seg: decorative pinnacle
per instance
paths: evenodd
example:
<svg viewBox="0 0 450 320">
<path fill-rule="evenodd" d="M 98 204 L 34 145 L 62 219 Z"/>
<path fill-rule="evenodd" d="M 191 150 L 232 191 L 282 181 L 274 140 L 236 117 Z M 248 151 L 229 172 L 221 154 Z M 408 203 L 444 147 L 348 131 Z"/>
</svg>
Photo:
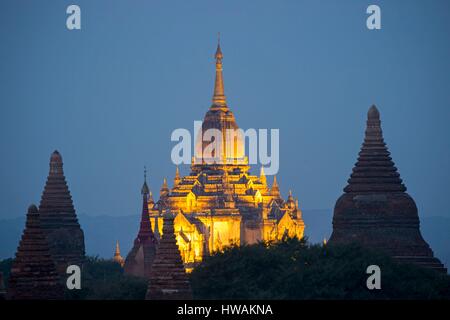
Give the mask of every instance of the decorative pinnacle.
<svg viewBox="0 0 450 320">
<path fill-rule="evenodd" d="M 276 175 L 274 175 L 273 181 L 272 188 L 278 188 L 277 179 Z"/>
<path fill-rule="evenodd" d="M 32 204 L 28 207 L 28 213 L 30 214 L 34 214 L 38 213 L 38 207 L 37 209 L 36 205 Z"/>
<path fill-rule="evenodd" d="M 379 111 L 375 105 L 373 105 L 369 108 L 368 115 L 368 119 L 374 120 L 378 120 L 380 119 L 380 115 Z"/>
<path fill-rule="evenodd" d="M 152 192 L 150 190 L 148 200 L 149 203 L 153 203 L 154 201 Z"/>
<path fill-rule="evenodd" d="M 220 45 L 220 31 L 218 34 L 218 44 L 215 55 L 216 63 L 221 63 L 221 61 L 223 58 L 223 56 Z"/>
<path fill-rule="evenodd" d="M 63 163 L 61 154 L 56 150 L 51 154 L 50 161 L 50 174 L 54 174 L 58 175 L 59 174 L 63 174 Z"/>
<path fill-rule="evenodd" d="M 366 133 L 365 131 L 366 136 L 365 139 L 368 140 L 373 140 L 373 139 L 377 140 L 382 139 L 382 131 L 381 126 L 380 113 L 376 106 L 372 105 L 369 109 L 367 115 L 367 120 Z"/>
<path fill-rule="evenodd" d="M 116 244 L 115 256 L 120 256 L 120 251 L 119 242 L 117 239 Z"/>
<path fill-rule="evenodd" d="M 56 150 L 52 153 L 51 158 L 51 162 L 62 162 L 62 157 L 60 153 Z"/>
<path fill-rule="evenodd" d="M 267 182 L 264 170 L 264 168 L 265 167 L 261 166 L 260 175 L 260 180 L 263 184 L 267 184 L 265 183 Z"/>
<path fill-rule="evenodd" d="M 145 165 L 144 167 L 144 183 L 141 190 L 141 194 L 143 195 L 147 195 L 149 194 L 149 190 L 146 179 L 147 179 L 147 170 Z"/>
<path fill-rule="evenodd" d="M 220 45 L 220 32 L 219 35 L 218 43 L 215 55 L 216 63 L 216 74 L 214 92 L 213 99 L 213 106 L 221 108 L 226 108 L 226 98 L 224 92 L 224 87 L 222 69 L 222 62 L 223 56 Z"/>
</svg>

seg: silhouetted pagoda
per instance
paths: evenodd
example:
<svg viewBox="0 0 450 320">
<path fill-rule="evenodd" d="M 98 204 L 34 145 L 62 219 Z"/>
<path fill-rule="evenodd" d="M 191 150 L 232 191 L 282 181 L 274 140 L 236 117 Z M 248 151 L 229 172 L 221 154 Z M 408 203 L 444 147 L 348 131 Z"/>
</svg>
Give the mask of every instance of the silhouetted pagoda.
<svg viewBox="0 0 450 320">
<path fill-rule="evenodd" d="M 148 289 L 146 297 L 147 300 L 181 300 L 192 299 L 192 294 L 190 284 L 182 261 L 174 232 L 174 216 L 169 210 L 164 214 L 163 231 L 161 240 L 158 246 L 156 255 L 151 269 Z"/>
<path fill-rule="evenodd" d="M 16 255 L 12 265 L 9 279 L 8 298 L 21 300 L 28 299 L 52 300 L 57 299 L 63 299 L 64 295 L 64 289 L 62 285 L 53 260 L 50 254 L 47 240 L 45 234 L 41 228 L 40 219 L 37 207 L 35 205 L 31 205 L 28 210 L 25 229 L 18 247 Z"/>
<path fill-rule="evenodd" d="M 149 189 L 146 180 L 146 171 L 144 177 L 144 183 L 142 187 L 141 192 L 143 199 L 140 227 L 132 249 L 126 257 L 124 270 L 126 274 L 130 274 L 136 276 L 148 278 L 150 274 L 150 270 L 156 253 L 157 240 L 152 230 L 148 208 L 149 201 L 153 201 L 149 197 Z"/>
<path fill-rule="evenodd" d="M 344 244 L 356 242 L 364 246 L 384 251 L 400 262 L 412 263 L 444 272 L 447 272 L 440 261 L 434 257 L 431 249 L 421 235 L 418 211 L 414 200 L 409 196 L 391 157 L 383 138 L 379 111 L 373 105 L 369 110 L 365 138 L 356 164 L 343 194 L 337 201 L 334 209 L 333 226 L 333 232 L 329 240 L 328 244 Z"/>
<path fill-rule="evenodd" d="M 66 181 L 63 170 L 63 163 L 61 155 L 58 151 L 54 151 L 51 156 L 50 161 L 50 169 L 46 184 L 41 199 L 39 210 L 42 226 L 47 235 L 51 254 L 56 264 L 57 269 L 61 274 L 65 274 L 67 266 L 73 264 L 80 266 L 84 262 L 85 253 L 84 234 L 78 222 L 70 193 Z"/>
</svg>

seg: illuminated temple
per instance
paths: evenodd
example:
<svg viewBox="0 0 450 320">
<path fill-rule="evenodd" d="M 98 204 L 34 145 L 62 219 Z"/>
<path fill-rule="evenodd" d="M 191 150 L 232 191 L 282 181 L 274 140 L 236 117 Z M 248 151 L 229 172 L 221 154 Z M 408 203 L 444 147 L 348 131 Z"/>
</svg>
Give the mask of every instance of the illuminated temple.
<svg viewBox="0 0 450 320">
<path fill-rule="evenodd" d="M 150 194 L 148 205 L 151 226 L 155 235 L 162 234 L 163 218 L 164 213 L 169 210 L 175 215 L 174 228 L 183 262 L 188 270 L 201 261 L 202 257 L 231 244 L 251 244 L 261 240 L 276 240 L 286 236 L 303 238 L 304 224 L 298 202 L 290 192 L 286 201 L 281 197 L 276 177 L 274 177 L 272 187 L 268 186 L 266 177 L 262 168 L 259 175 L 251 175 L 249 162 L 245 154 L 243 138 L 238 136 L 231 137 L 225 133 L 227 129 L 238 129 L 235 118 L 226 101 L 222 71 L 222 52 L 219 44 L 215 55 L 216 63 L 216 77 L 212 104 L 205 116 L 196 146 L 195 155 L 192 159 L 190 175 L 182 177 L 177 167 L 172 189 L 169 187 L 165 178 L 157 203 Z M 222 134 L 220 147 L 211 153 L 214 160 L 210 162 L 206 154 L 209 142 L 205 143 L 201 138 L 208 129 L 218 129 Z"/>
</svg>

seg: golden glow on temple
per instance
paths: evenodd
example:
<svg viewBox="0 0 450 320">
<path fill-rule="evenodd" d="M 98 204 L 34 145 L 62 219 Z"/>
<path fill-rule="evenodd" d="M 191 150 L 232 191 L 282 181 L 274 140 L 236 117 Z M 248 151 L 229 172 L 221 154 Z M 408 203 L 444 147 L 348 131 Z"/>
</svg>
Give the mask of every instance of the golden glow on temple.
<svg viewBox="0 0 450 320">
<path fill-rule="evenodd" d="M 225 96 L 222 69 L 223 56 L 219 43 L 216 53 L 216 77 L 212 104 L 205 116 L 202 126 L 202 133 L 211 128 L 218 129 L 223 133 L 219 157 L 227 161 L 212 163 L 206 162 L 202 156 L 208 147 L 201 141 L 196 144 L 196 155 L 192 160 L 190 174 L 181 178 L 177 167 L 173 186 L 170 190 L 165 179 L 160 192 L 160 199 L 155 203 L 151 195 L 148 202 L 149 216 L 155 236 L 162 234 L 163 220 L 163 213 L 168 210 L 175 214 L 174 227 L 183 261 L 188 271 L 205 256 L 230 244 L 251 244 L 261 240 L 276 240 L 286 236 L 302 238 L 304 231 L 304 224 L 298 204 L 290 192 L 286 202 L 281 197 L 275 176 L 271 189 L 267 184 L 266 177 L 262 168 L 259 176 L 250 174 L 248 160 L 244 153 L 244 141 L 239 137 L 230 137 L 225 134 L 226 129 L 238 129 L 233 113 L 228 107 Z"/>
</svg>

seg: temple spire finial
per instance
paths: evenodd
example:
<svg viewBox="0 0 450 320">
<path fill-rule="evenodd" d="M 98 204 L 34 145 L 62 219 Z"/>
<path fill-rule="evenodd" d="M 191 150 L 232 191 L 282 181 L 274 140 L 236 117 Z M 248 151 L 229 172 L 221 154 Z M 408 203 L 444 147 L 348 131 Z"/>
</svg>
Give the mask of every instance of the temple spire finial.
<svg viewBox="0 0 450 320">
<path fill-rule="evenodd" d="M 117 239 L 116 242 L 115 256 L 120 256 L 120 249 L 119 242 Z"/>
<path fill-rule="evenodd" d="M 267 182 L 264 170 L 264 168 L 265 167 L 261 166 L 260 175 L 260 181 L 265 185 Z"/>
<path fill-rule="evenodd" d="M 374 119 L 379 120 L 380 118 L 380 114 L 378 109 L 374 104 L 369 108 L 368 115 L 368 119 Z"/>
<path fill-rule="evenodd" d="M 280 192 L 279 187 L 277 182 L 277 178 L 276 175 L 274 175 L 273 182 L 271 189 L 271 195 L 275 197 L 280 198 Z"/>
<path fill-rule="evenodd" d="M 177 186 L 181 181 L 180 173 L 179 172 L 179 168 L 177 164 L 176 169 L 174 180 L 174 186 Z"/>
<path fill-rule="evenodd" d="M 277 177 L 278 176 L 274 175 L 273 182 L 273 186 L 272 187 L 278 188 Z"/>
<path fill-rule="evenodd" d="M 223 54 L 221 50 L 220 43 L 220 34 L 219 32 L 218 39 L 218 43 L 215 55 L 216 63 L 216 75 L 214 92 L 213 99 L 213 107 L 224 108 L 226 108 L 226 98 L 224 92 L 224 87 L 222 70 L 222 64 Z"/>
<path fill-rule="evenodd" d="M 151 191 L 149 191 L 148 203 L 154 203 L 153 195 Z"/>
<path fill-rule="evenodd" d="M 122 267 L 124 267 L 125 261 L 123 257 L 122 258 L 120 251 L 119 242 L 117 239 L 116 243 L 116 247 L 115 252 L 113 259 L 113 261 L 117 263 Z"/>
<path fill-rule="evenodd" d="M 141 194 L 144 195 L 148 195 L 149 193 L 149 189 L 147 183 L 147 170 L 145 165 L 144 168 L 144 182 L 141 190 Z"/>
<path fill-rule="evenodd" d="M 163 184 L 160 190 L 160 198 L 162 198 L 168 195 L 170 191 L 168 187 L 167 180 L 165 177 L 163 180 Z"/>
</svg>

